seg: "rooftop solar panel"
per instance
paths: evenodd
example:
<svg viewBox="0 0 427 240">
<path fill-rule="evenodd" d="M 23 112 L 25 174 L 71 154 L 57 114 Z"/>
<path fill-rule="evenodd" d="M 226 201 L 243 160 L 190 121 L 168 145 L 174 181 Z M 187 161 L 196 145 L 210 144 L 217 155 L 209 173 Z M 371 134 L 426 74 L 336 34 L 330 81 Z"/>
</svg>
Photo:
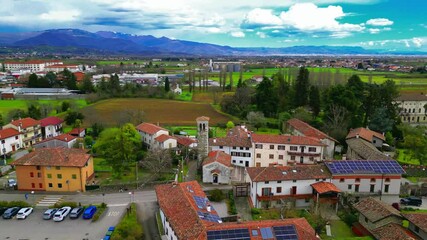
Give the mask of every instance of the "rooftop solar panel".
<svg viewBox="0 0 427 240">
<path fill-rule="evenodd" d="M 366 173 L 389 174 L 401 174 L 405 173 L 401 166 L 395 161 L 391 160 L 343 160 L 339 161 L 333 161 L 326 164 L 327 166 L 333 174 L 341 174 L 362 173 Z"/>
<path fill-rule="evenodd" d="M 201 220 L 202 219 L 207 221 L 219 223 L 223 221 L 221 219 L 218 215 L 207 212 L 202 212 L 198 211 L 198 214 Z"/>
<path fill-rule="evenodd" d="M 284 226 L 279 226 L 273 227 L 274 232 L 274 236 L 275 234 L 277 240 L 298 240 L 298 236 L 296 231 L 295 226 L 291 225 L 288 225 Z"/>
<path fill-rule="evenodd" d="M 246 227 L 241 229 L 236 229 L 220 230 L 216 230 L 208 231 L 207 234 L 207 239 L 210 240 L 250 240 L 250 236 L 249 231 Z"/>
<path fill-rule="evenodd" d="M 195 196 L 193 196 L 194 200 L 196 203 L 199 209 L 202 209 L 206 207 L 206 205 L 207 199 L 203 197 Z"/>
</svg>

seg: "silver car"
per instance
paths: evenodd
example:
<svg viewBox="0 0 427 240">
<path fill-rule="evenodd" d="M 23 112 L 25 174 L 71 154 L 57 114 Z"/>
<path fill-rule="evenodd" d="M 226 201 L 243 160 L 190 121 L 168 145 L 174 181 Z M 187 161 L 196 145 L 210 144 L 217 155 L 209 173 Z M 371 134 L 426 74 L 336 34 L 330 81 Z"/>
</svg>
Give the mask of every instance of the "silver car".
<svg viewBox="0 0 427 240">
<path fill-rule="evenodd" d="M 57 211 L 59 209 L 55 208 L 52 208 L 54 209 L 48 209 L 44 212 L 43 217 L 43 219 L 48 220 L 52 219 L 54 215 Z"/>
</svg>

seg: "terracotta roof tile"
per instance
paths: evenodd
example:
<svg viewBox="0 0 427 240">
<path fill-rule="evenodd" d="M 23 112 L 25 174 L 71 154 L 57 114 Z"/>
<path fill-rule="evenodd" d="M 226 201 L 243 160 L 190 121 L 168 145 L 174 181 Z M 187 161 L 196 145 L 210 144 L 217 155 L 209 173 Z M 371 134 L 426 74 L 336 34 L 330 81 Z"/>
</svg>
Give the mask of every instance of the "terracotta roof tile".
<svg viewBox="0 0 427 240">
<path fill-rule="evenodd" d="M 269 143 L 284 144 L 303 145 L 320 146 L 324 146 L 326 145 L 319 141 L 321 140 L 315 138 L 302 136 L 282 135 L 270 135 L 252 134 L 252 141 L 255 143 Z"/>
<path fill-rule="evenodd" d="M 231 146 L 240 147 L 252 147 L 252 144 L 250 136 L 252 135 L 251 132 L 247 131 L 245 127 L 240 126 L 236 126 L 228 131 L 226 136 L 221 138 L 210 138 L 209 141 L 209 145 L 214 146 L 226 146 L 233 147 Z"/>
<path fill-rule="evenodd" d="M 418 93 L 420 94 L 412 93 L 408 93 L 406 94 L 402 94 L 398 97 L 395 99 L 398 101 L 427 101 L 427 96 L 426 94 Z"/>
<path fill-rule="evenodd" d="M 82 149 L 55 148 L 54 148 L 44 148 L 40 149 L 36 149 L 20 158 L 11 163 L 11 165 L 18 166 L 52 166 L 75 167 L 83 167 L 87 162 L 90 159 L 91 155 L 86 153 L 86 151 Z"/>
<path fill-rule="evenodd" d="M 280 166 L 258 167 L 247 167 L 246 170 L 249 176 L 253 182 L 275 181 L 292 180 L 322 179 L 331 177 L 329 170 L 324 165 L 318 164 L 320 165 L 306 165 L 284 166 Z"/>
<path fill-rule="evenodd" d="M 187 146 L 191 146 L 189 145 L 193 144 L 197 142 L 195 140 L 188 137 L 176 135 L 177 136 L 175 136 L 179 145 Z"/>
<path fill-rule="evenodd" d="M 64 122 L 65 121 L 60 118 L 53 116 L 51 116 L 40 120 L 41 124 L 41 127 L 45 127 L 51 125 L 58 125 Z"/>
<path fill-rule="evenodd" d="M 363 216 L 367 217 L 370 221 L 375 223 L 376 222 L 380 220 L 390 216 L 394 216 L 401 217 L 401 215 L 399 211 L 392 207 L 392 206 L 381 201 L 371 197 L 369 197 L 364 199 L 353 205 Z"/>
<path fill-rule="evenodd" d="M 13 121 L 10 123 L 17 127 L 20 126 L 22 127 L 20 128 L 26 128 L 38 125 L 40 125 L 40 121 L 38 121 L 34 119 L 28 117 L 26 118 L 25 118 Z"/>
<path fill-rule="evenodd" d="M 203 166 L 214 162 L 218 162 L 228 167 L 231 167 L 231 156 L 228 154 L 222 151 L 211 151 L 203 162 Z"/>
<path fill-rule="evenodd" d="M 84 131 L 85 131 L 85 128 L 76 128 L 72 129 L 69 133 L 68 131 L 68 134 L 77 135 L 78 135 Z"/>
<path fill-rule="evenodd" d="M 320 194 L 321 194 L 329 192 L 335 192 L 339 193 L 342 191 L 332 183 L 331 182 L 327 182 L 321 181 L 323 182 L 318 182 L 310 185 Z"/>
<path fill-rule="evenodd" d="M 414 234 L 409 231 L 409 230 L 404 228 L 400 225 L 395 223 L 390 223 L 388 224 L 383 226 L 372 230 L 371 231 L 375 238 L 379 240 L 415 240 L 417 239 Z"/>
<path fill-rule="evenodd" d="M 350 138 L 352 139 L 347 139 L 346 142 L 349 148 L 350 148 L 358 155 L 364 160 L 389 160 L 393 158 L 391 158 L 380 151 L 372 144 L 359 138 Z"/>
<path fill-rule="evenodd" d="M 75 139 L 76 139 L 76 137 L 68 134 L 63 134 L 59 135 L 53 138 L 64 142 L 69 142 Z"/>
<path fill-rule="evenodd" d="M 197 116 L 196 121 L 209 121 L 210 119 L 211 118 L 204 116 L 200 116 L 202 117 L 198 117 Z"/>
<path fill-rule="evenodd" d="M 403 214 L 405 218 L 416 226 L 420 228 L 422 231 L 427 232 L 427 214 L 423 214 L 419 213 L 421 214 Z"/>
<path fill-rule="evenodd" d="M 145 132 L 151 135 L 156 133 L 161 130 L 168 131 L 168 130 L 156 125 L 149 123 L 141 123 L 135 128 L 140 131 Z"/>
<path fill-rule="evenodd" d="M 363 139 L 367 141 L 372 143 L 373 142 L 373 138 L 374 136 L 384 141 L 385 141 L 385 137 L 380 133 L 373 131 L 369 129 L 363 128 L 358 128 L 350 130 L 350 131 L 346 138 L 347 139 L 351 138 L 355 138 L 358 136 Z"/>
<path fill-rule="evenodd" d="M 0 130 L 0 139 L 4 139 L 15 136 L 19 135 L 20 133 L 16 130 L 12 128 L 7 128 L 9 129 L 4 129 Z"/>
<path fill-rule="evenodd" d="M 176 141 L 176 138 L 172 136 L 166 134 L 162 134 L 160 135 L 154 139 L 158 142 L 166 142 L 164 141 L 171 139 L 175 139 Z"/>
<path fill-rule="evenodd" d="M 333 138 L 329 136 L 325 133 L 313 127 L 307 123 L 298 119 L 294 118 L 287 121 L 287 123 L 295 129 L 304 134 L 304 136 L 317 138 L 318 139 L 324 139 L 326 138 L 336 142 L 339 142 Z"/>
</svg>

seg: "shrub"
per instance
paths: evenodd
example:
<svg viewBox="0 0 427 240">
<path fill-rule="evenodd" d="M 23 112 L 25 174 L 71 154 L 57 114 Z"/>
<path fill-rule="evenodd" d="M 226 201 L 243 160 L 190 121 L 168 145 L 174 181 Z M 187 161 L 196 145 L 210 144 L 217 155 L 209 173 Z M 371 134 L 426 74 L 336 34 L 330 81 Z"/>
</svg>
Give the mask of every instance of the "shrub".
<svg viewBox="0 0 427 240">
<path fill-rule="evenodd" d="M 72 207 L 70 208 L 74 208 L 78 206 L 79 205 L 75 202 L 62 202 L 58 203 L 55 203 L 53 206 L 53 208 L 61 208 L 67 206 Z"/>
<path fill-rule="evenodd" d="M 25 207 L 29 207 L 30 205 L 30 204 L 24 201 L 11 201 L 8 203 L 8 207 L 21 207 L 21 208 Z"/>
<path fill-rule="evenodd" d="M 215 202 L 219 202 L 223 200 L 224 199 L 224 195 L 222 191 L 219 189 L 215 189 L 211 191 L 210 194 L 209 200 Z"/>
<path fill-rule="evenodd" d="M 92 222 L 96 222 L 100 218 L 107 208 L 107 205 L 104 203 L 103 203 L 98 206 L 97 205 L 97 210 L 92 219 Z"/>
<path fill-rule="evenodd" d="M 343 221 L 349 226 L 351 227 L 353 224 L 354 223 L 358 221 L 358 217 L 354 214 L 350 213 L 345 213 L 340 216 Z"/>
<path fill-rule="evenodd" d="M 143 235 L 143 230 L 141 224 L 140 225 L 137 218 L 136 209 L 136 205 L 134 202 L 131 206 L 131 211 L 124 215 L 124 216 L 120 222 L 116 227 L 116 228 L 111 237 L 112 240 L 119 240 L 142 239 Z"/>
<path fill-rule="evenodd" d="M 256 215 L 261 213 L 260 209 L 256 208 L 251 208 L 251 214 L 252 214 Z"/>
</svg>

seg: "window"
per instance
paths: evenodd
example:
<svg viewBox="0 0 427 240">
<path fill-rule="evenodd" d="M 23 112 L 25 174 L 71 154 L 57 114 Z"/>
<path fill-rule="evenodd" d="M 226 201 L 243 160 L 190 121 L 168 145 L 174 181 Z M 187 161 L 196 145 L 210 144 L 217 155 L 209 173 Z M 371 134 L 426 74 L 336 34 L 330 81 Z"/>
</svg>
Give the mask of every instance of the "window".
<svg viewBox="0 0 427 240">
<path fill-rule="evenodd" d="M 219 146 L 220 149 L 223 149 L 223 146 Z"/>
<path fill-rule="evenodd" d="M 255 148 L 258 149 L 262 149 L 263 147 L 263 145 L 261 144 L 255 144 Z"/>
<path fill-rule="evenodd" d="M 240 150 L 244 150 L 244 148 L 242 147 L 240 147 Z"/>
<path fill-rule="evenodd" d="M 295 156 L 291 156 L 291 160 L 295 160 L 297 158 Z"/>
<path fill-rule="evenodd" d="M 36 169 L 39 170 L 42 168 L 40 166 L 36 166 Z"/>
<path fill-rule="evenodd" d="M 249 161 L 245 161 L 245 167 L 249 167 Z"/>
<path fill-rule="evenodd" d="M 256 165 L 256 167 L 261 167 L 261 163 L 259 162 L 257 162 Z"/>
<path fill-rule="evenodd" d="M 359 185 L 355 185 L 355 192 L 359 192 Z"/>
<path fill-rule="evenodd" d="M 290 150 L 293 151 L 297 151 L 298 149 L 298 147 L 296 146 L 290 146 Z"/>
<path fill-rule="evenodd" d="M 269 181 L 265 181 L 265 184 L 269 184 Z"/>
<path fill-rule="evenodd" d="M 60 179 L 62 179 L 62 174 L 57 174 L 57 178 Z"/>
<path fill-rule="evenodd" d="M 365 218 L 365 222 L 368 222 L 368 218 L 366 216 Z"/>
<path fill-rule="evenodd" d="M 384 192 L 387 193 L 389 192 L 389 185 L 385 185 L 384 188 Z"/>
<path fill-rule="evenodd" d="M 318 180 L 320 179 L 315 179 L 316 182 L 320 181 Z"/>
<path fill-rule="evenodd" d="M 375 189 L 375 185 L 370 185 L 370 192 L 373 193 L 374 193 Z"/>
<path fill-rule="evenodd" d="M 348 190 L 351 190 L 352 188 L 352 184 L 348 184 Z"/>
<path fill-rule="evenodd" d="M 48 173 L 50 174 L 47 174 L 47 178 L 50 179 L 52 178 L 52 174 Z"/>
<path fill-rule="evenodd" d="M 56 170 L 60 170 L 60 166 L 56 166 L 55 168 Z"/>
<path fill-rule="evenodd" d="M 415 226 L 414 231 L 418 233 L 419 233 L 419 227 L 417 226 Z"/>
<path fill-rule="evenodd" d="M 34 177 L 34 173 L 32 172 L 30 172 L 30 177 Z"/>
<path fill-rule="evenodd" d="M 271 190 L 271 188 L 262 188 L 262 196 L 270 196 Z"/>
<path fill-rule="evenodd" d="M 309 147 L 308 151 L 311 152 L 316 152 L 316 148 L 314 147 Z"/>
<path fill-rule="evenodd" d="M 41 174 L 42 176 L 41 172 L 38 172 L 37 175 L 38 178 L 41 178 Z"/>
<path fill-rule="evenodd" d="M 233 160 L 233 163 L 236 163 L 236 160 Z"/>
<path fill-rule="evenodd" d="M 276 189 L 276 193 L 281 193 L 282 191 L 282 187 L 277 187 Z"/>
<path fill-rule="evenodd" d="M 58 188 L 62 188 L 62 183 L 58 183 Z"/>
<path fill-rule="evenodd" d="M 39 183 L 39 188 L 43 188 L 43 187 L 42 183 Z"/>
<path fill-rule="evenodd" d="M 243 160 L 240 160 L 239 163 L 242 164 L 243 164 Z"/>
<path fill-rule="evenodd" d="M 356 178 L 355 181 L 356 182 L 360 182 L 360 178 Z"/>
<path fill-rule="evenodd" d="M 35 183 L 31 183 L 32 188 L 35 188 Z"/>
<path fill-rule="evenodd" d="M 385 181 L 386 182 L 390 182 L 390 178 L 386 178 Z"/>
<path fill-rule="evenodd" d="M 235 151 L 236 147 L 235 146 L 232 147 Z"/>
<path fill-rule="evenodd" d="M 76 174 L 72 174 L 72 179 L 77 179 L 77 175 Z"/>
<path fill-rule="evenodd" d="M 247 150 L 249 150 L 249 147 L 244 148 Z"/>
<path fill-rule="evenodd" d="M 298 182 L 296 181 L 298 180 L 293 180 L 294 183 Z"/>
<path fill-rule="evenodd" d="M 283 160 L 283 155 L 280 155 L 279 154 L 278 159 Z"/>
<path fill-rule="evenodd" d="M 17 141 L 19 137 L 17 136 L 15 136 L 15 138 Z"/>
<path fill-rule="evenodd" d="M 376 182 L 376 179 L 375 178 L 371 178 L 370 182 Z"/>
<path fill-rule="evenodd" d="M 269 159 L 274 159 L 274 154 L 269 154 Z"/>
<path fill-rule="evenodd" d="M 48 183 L 48 187 L 51 188 L 53 187 L 53 184 L 52 183 Z"/>
<path fill-rule="evenodd" d="M 257 153 L 256 156 L 257 158 L 261 158 L 261 154 L 259 153 Z"/>
<path fill-rule="evenodd" d="M 278 150 L 285 150 L 285 145 L 278 145 Z"/>
<path fill-rule="evenodd" d="M 277 183 L 281 183 L 283 181 L 277 181 Z"/>
<path fill-rule="evenodd" d="M 345 180 L 346 179 L 342 178 L 341 177 L 340 182 L 345 182 Z"/>
<path fill-rule="evenodd" d="M 274 145 L 270 145 L 269 147 L 270 149 L 274 149 Z"/>
<path fill-rule="evenodd" d="M 305 203 L 309 203 L 310 202 L 310 198 L 305 198 Z"/>
</svg>

